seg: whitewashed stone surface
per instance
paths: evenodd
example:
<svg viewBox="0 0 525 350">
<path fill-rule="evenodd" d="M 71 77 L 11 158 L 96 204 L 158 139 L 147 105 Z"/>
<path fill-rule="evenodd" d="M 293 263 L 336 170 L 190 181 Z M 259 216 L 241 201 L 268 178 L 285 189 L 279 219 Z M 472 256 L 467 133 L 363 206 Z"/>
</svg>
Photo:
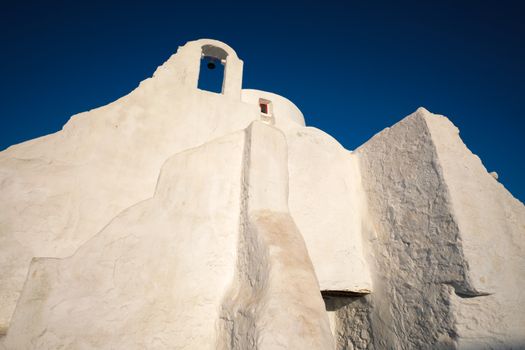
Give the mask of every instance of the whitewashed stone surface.
<svg viewBox="0 0 525 350">
<path fill-rule="evenodd" d="M 228 45 L 206 38 L 188 43 L 131 93 L 110 104 L 72 117 L 60 132 L 9 147 L 0 156 L 0 349 L 465 349 L 525 349 L 525 209 L 463 144 L 453 123 L 422 108 L 351 152 L 319 129 L 306 127 L 301 111 L 284 97 L 257 90 L 241 90 L 243 63 Z M 201 54 L 224 49 L 226 69 L 222 95 L 197 89 Z M 259 108 L 260 98 L 271 103 L 270 114 L 262 114 Z"/>
</svg>

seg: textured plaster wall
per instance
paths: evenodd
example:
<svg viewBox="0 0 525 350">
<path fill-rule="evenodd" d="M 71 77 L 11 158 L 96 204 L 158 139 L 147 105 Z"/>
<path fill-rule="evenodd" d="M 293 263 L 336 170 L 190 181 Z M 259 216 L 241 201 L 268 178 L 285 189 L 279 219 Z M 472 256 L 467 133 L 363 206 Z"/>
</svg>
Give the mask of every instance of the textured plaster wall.
<svg viewBox="0 0 525 350">
<path fill-rule="evenodd" d="M 164 349 L 170 347 L 181 349 L 212 349 L 217 341 L 216 324 L 221 300 L 233 277 L 239 222 L 242 158 L 245 139 L 242 131 L 208 144 L 176 155 L 168 160 L 163 167 L 154 196 L 123 211 L 97 235 L 92 238 L 70 257 L 63 259 L 39 258 L 32 262 L 28 277 L 5 341 L 5 349 L 57 349 L 63 347 L 73 349 Z"/>
<path fill-rule="evenodd" d="M 273 94 L 254 90 L 241 91 L 242 63 L 230 47 L 214 40 L 200 40 L 186 44 L 164 64 L 157 69 L 153 77 L 142 82 L 139 87 L 126 96 L 106 106 L 73 116 L 60 132 L 10 147 L 0 154 L 0 244 L 5 248 L 0 251 L 0 319 L 0 334 L 6 331 L 27 274 L 32 257 L 67 257 L 97 233 L 121 211 L 153 194 L 160 168 L 169 156 L 204 143 L 233 131 L 244 129 L 251 121 L 261 119 L 258 103 L 259 97 L 271 99 L 277 128 L 285 130 L 304 126 L 304 119 L 301 113 L 289 100 Z M 201 46 L 211 44 L 221 48 L 228 52 L 223 95 L 197 90 Z M 316 264 L 332 264 L 317 258 Z M 309 249 L 316 250 L 318 246 L 314 245 Z M 321 265 L 319 271 L 327 270 Z"/>
<path fill-rule="evenodd" d="M 522 337 L 524 327 L 522 293 L 518 285 L 525 270 L 523 259 L 523 228 L 520 224 L 525 217 L 524 206 L 510 196 L 486 171 L 476 157 L 469 152 L 458 137 L 456 128 L 446 119 L 422 109 L 375 136 L 355 152 L 359 158 L 364 188 L 367 195 L 368 217 L 364 218 L 367 223 L 364 230 L 365 246 L 373 278 L 374 292 L 365 298 L 328 301 L 327 305 L 336 313 L 336 340 L 338 349 L 445 348 L 507 348 L 525 346 Z M 479 225 L 478 222 L 493 219 L 495 224 Z M 489 292 L 483 285 L 498 286 Z M 513 247 L 505 246 L 510 240 L 514 243 Z"/>
<path fill-rule="evenodd" d="M 425 119 L 437 150 L 443 171 L 443 175 L 448 187 L 454 215 L 460 228 L 463 250 L 469 265 L 469 274 L 471 282 L 483 297 L 475 298 L 460 298 L 453 296 L 454 311 L 456 315 L 460 349 L 475 349 L 484 347 L 503 348 L 512 346 L 516 348 L 525 348 L 525 292 L 523 291 L 525 278 L 525 210 L 522 203 L 515 199 L 484 167 L 479 158 L 471 153 L 458 136 L 459 131 L 447 118 L 426 113 Z"/>
<path fill-rule="evenodd" d="M 290 192 L 289 202 L 291 212 L 308 246 L 313 248 L 309 249 L 322 290 L 359 293 L 369 293 L 373 288 L 367 264 L 364 259 L 362 243 L 362 220 L 364 201 L 357 159 L 334 139 L 320 130 L 309 127 L 289 129 L 287 135 L 289 158 Z"/>
<path fill-rule="evenodd" d="M 282 96 L 256 90 L 242 90 L 242 62 L 229 46 L 207 38 L 186 44 L 133 92 L 106 106 L 73 116 L 60 132 L 7 148 L 0 158 L 0 349 L 166 349 L 435 349 L 525 348 L 525 207 L 488 173 L 478 158 L 465 147 L 451 122 L 422 108 L 352 152 L 318 129 L 305 127 L 302 111 Z M 202 45 L 214 45 L 227 52 L 223 95 L 197 89 Z M 271 101 L 271 115 L 260 115 L 259 97 Z"/>
<path fill-rule="evenodd" d="M 0 331 L 5 332 L 28 271 L 29 262 L 33 256 L 56 257 L 67 257 L 99 231 L 123 209 L 152 196 L 161 166 L 169 156 L 246 126 L 259 117 L 255 107 L 240 102 L 240 78 L 242 63 L 231 49 L 224 44 L 207 40 L 188 43 L 157 70 L 153 78 L 143 81 L 138 88 L 126 96 L 106 106 L 73 116 L 60 132 L 13 146 L 0 153 L 0 245 L 7 248 L 0 250 Z M 233 67 L 226 74 L 236 73 L 231 79 L 239 89 L 232 97 L 196 90 L 201 46 L 207 42 L 215 43 L 229 52 L 228 64 Z"/>
<path fill-rule="evenodd" d="M 245 156 L 243 196 L 244 210 L 241 215 L 242 219 L 236 282 L 224 301 L 223 314 L 223 349 L 333 349 L 333 341 L 319 287 L 303 238 L 288 211 L 288 172 L 286 142 L 283 132 L 260 123 L 254 123 L 250 128 L 249 148 Z"/>
<path fill-rule="evenodd" d="M 26 284 L 4 344 L 6 349 L 55 349 L 60 347 L 94 349 L 124 348 L 129 349 L 160 349 L 172 347 L 179 349 L 212 349 L 216 347 L 244 349 L 288 349 L 293 348 L 326 349 L 334 346 L 315 273 L 302 237 L 287 210 L 287 168 L 285 136 L 276 129 L 258 122 L 244 132 L 238 132 L 197 148 L 177 154 L 164 164 L 154 197 L 139 203 L 122 212 L 104 229 L 67 259 L 40 258 L 33 261 Z"/>
<path fill-rule="evenodd" d="M 448 346 L 455 335 L 454 315 L 450 308 L 450 295 L 454 289 L 463 293 L 474 293 L 468 279 L 468 266 L 463 256 L 458 228 L 450 209 L 450 201 L 435 148 L 423 116 L 418 112 L 377 135 L 355 152 L 360 157 L 364 188 L 367 194 L 370 219 L 366 232 L 370 266 L 373 271 L 374 294 L 366 298 L 369 312 L 365 316 L 370 319 L 370 331 L 369 348 L 385 349 L 390 348 L 416 348 Z M 351 303 L 349 308 L 358 307 L 360 303 Z"/>
</svg>

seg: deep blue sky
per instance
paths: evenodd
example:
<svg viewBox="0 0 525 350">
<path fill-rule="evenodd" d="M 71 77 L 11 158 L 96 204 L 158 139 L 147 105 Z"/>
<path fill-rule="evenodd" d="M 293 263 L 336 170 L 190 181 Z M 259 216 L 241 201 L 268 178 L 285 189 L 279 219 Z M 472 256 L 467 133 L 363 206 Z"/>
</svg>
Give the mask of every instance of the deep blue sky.
<svg viewBox="0 0 525 350">
<path fill-rule="evenodd" d="M 349 149 L 354 149 L 381 130 L 392 125 L 422 105 L 434 113 L 446 114 L 460 129 L 463 140 L 474 153 L 478 154 L 489 171 L 497 171 L 503 184 L 519 199 L 525 201 L 525 148 L 523 104 L 525 93 L 525 12 L 519 2 L 443 1 L 386 2 L 364 1 L 357 2 L 343 1 L 252 2 L 204 1 L 143 1 L 52 1 L 4 1 L 0 8 L 0 36 L 1 116 L 0 148 L 59 130 L 71 115 L 106 104 L 128 93 L 147 77 L 186 41 L 206 37 L 221 40 L 233 47 L 244 62 L 244 86 L 278 93 L 292 100 L 303 112 L 309 125 L 318 127 L 331 134 Z"/>
</svg>

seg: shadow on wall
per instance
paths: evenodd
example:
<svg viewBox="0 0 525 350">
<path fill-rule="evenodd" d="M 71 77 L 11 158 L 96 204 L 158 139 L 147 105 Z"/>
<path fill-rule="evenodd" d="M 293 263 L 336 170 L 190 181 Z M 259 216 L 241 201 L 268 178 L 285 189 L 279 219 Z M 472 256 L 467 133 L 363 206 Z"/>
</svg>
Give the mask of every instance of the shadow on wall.
<svg viewBox="0 0 525 350">
<path fill-rule="evenodd" d="M 353 303 L 357 303 L 361 301 L 362 296 L 353 296 L 339 295 L 336 293 L 324 292 L 323 290 L 322 296 L 325 303 L 326 311 L 331 312 L 335 312 L 342 308 L 347 306 Z"/>
<path fill-rule="evenodd" d="M 365 349 L 373 346 L 373 334 L 367 331 L 370 327 L 368 316 L 368 306 L 366 305 L 365 296 L 345 296 L 323 291 L 322 294 L 326 309 L 329 315 L 331 329 L 337 344 L 335 348 L 339 350 L 346 349 L 346 344 L 350 343 L 357 349 Z M 482 349 L 503 350 L 525 350 L 525 339 L 498 345 L 491 345 L 481 342 L 478 344 L 461 344 L 461 350 L 478 350 Z M 450 349 L 455 349 L 455 347 L 450 347 Z M 364 334 L 361 330 L 365 330 Z"/>
<path fill-rule="evenodd" d="M 468 345 L 463 345 L 461 346 L 461 350 L 478 350 L 482 349 L 501 350 L 521 350 L 525 349 L 525 339 L 523 340 L 514 342 L 510 342 L 504 345 L 492 346 L 493 345 L 487 346 L 489 345 L 481 343 L 478 345 L 474 344 Z"/>
</svg>

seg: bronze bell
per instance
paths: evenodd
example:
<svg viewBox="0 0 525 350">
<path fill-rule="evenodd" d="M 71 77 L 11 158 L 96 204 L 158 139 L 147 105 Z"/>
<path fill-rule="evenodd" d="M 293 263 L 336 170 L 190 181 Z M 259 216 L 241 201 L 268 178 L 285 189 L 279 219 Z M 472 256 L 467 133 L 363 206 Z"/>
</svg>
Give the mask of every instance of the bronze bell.
<svg viewBox="0 0 525 350">
<path fill-rule="evenodd" d="M 209 60 L 207 64 L 207 68 L 211 70 L 215 69 L 216 67 L 215 60 L 213 58 L 209 58 Z"/>
</svg>

